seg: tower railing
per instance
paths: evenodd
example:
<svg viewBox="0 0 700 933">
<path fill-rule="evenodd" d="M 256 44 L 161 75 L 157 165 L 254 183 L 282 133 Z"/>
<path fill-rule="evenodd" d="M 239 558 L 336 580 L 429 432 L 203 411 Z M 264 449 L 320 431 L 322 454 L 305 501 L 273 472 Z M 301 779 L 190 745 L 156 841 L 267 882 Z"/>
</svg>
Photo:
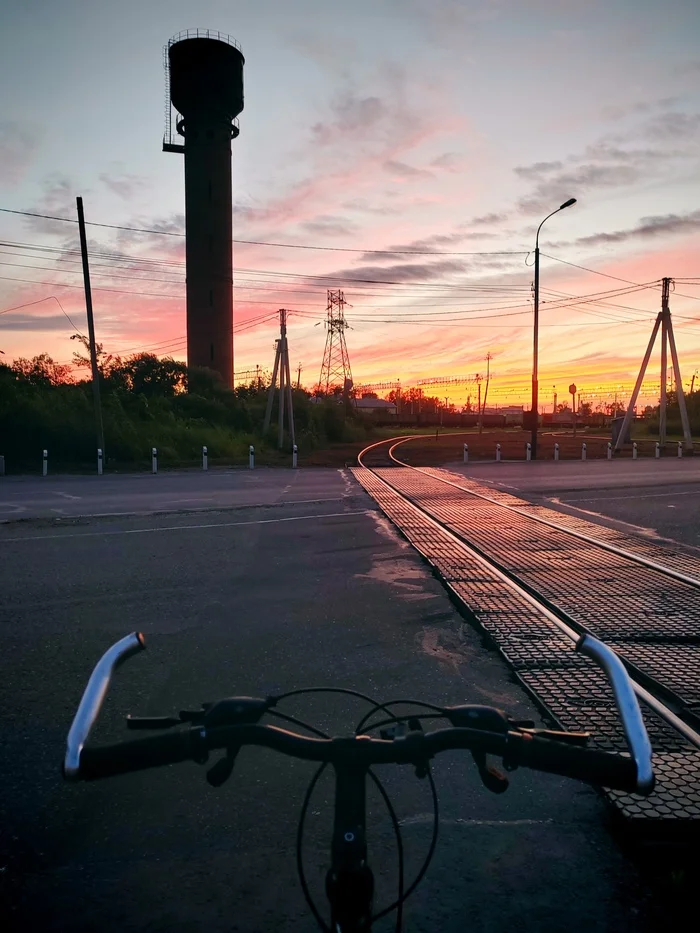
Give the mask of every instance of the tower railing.
<svg viewBox="0 0 700 933">
<path fill-rule="evenodd" d="M 174 44 L 185 39 L 200 38 L 205 38 L 214 39 L 225 43 L 233 47 L 242 52 L 240 44 L 232 37 L 216 30 L 202 29 L 188 29 L 180 32 L 168 41 L 168 48 Z"/>
</svg>

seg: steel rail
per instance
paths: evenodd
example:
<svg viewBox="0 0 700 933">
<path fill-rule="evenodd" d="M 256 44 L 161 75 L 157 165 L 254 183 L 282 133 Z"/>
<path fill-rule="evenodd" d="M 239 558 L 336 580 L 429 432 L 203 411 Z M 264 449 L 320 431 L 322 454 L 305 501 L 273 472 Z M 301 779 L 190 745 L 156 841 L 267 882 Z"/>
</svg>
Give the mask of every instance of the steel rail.
<svg viewBox="0 0 700 933">
<path fill-rule="evenodd" d="M 525 510 L 511 505 L 505 504 L 487 495 L 473 490 L 454 482 L 427 472 L 424 468 L 416 467 L 401 461 L 392 454 L 395 448 L 406 442 L 411 437 L 398 439 L 390 439 L 398 441 L 388 450 L 388 455 L 396 464 L 413 470 L 468 494 L 547 526 L 599 547 L 612 553 L 648 567 L 700 590 L 700 579 L 687 575 L 649 559 L 578 531 L 566 527 L 544 517 L 531 514 Z"/>
</svg>

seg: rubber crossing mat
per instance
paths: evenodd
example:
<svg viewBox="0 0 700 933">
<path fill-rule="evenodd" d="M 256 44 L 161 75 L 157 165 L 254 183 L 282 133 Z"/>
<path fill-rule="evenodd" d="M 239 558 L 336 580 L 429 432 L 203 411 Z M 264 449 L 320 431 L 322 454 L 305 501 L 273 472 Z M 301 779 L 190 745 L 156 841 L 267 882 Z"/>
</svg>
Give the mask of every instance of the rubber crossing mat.
<svg viewBox="0 0 700 933">
<path fill-rule="evenodd" d="M 470 618 L 499 650 L 519 681 L 554 723 L 562 729 L 591 731 L 593 746 L 626 753 L 626 744 L 612 694 L 603 673 L 588 659 L 575 652 L 573 643 L 553 621 L 475 554 L 445 534 L 439 524 L 444 522 L 459 537 L 470 540 L 470 516 L 477 529 L 485 528 L 478 547 L 499 540 L 493 528 L 503 529 L 507 559 L 496 549 L 493 556 L 501 563 L 515 564 L 519 574 L 544 575 L 544 583 L 550 582 L 549 597 L 568 592 L 570 609 L 583 621 L 588 600 L 580 608 L 581 593 L 566 579 L 553 586 L 560 574 L 557 567 L 542 568 L 541 555 L 564 551 L 570 542 L 575 552 L 592 546 L 572 539 L 547 542 L 548 529 L 522 534 L 522 552 L 512 532 L 518 518 L 493 505 L 472 507 L 473 499 L 443 485 L 438 489 L 404 475 L 414 471 L 395 469 L 376 473 L 357 468 L 352 473 L 388 517 L 432 566 Z M 657 714 L 644 705 L 643 714 L 654 751 L 658 787 L 650 798 L 604 791 L 626 823 L 646 833 L 651 830 L 676 835 L 696 832 L 700 824 L 700 751 Z M 614 638 L 595 630 L 618 651 L 629 651 L 631 662 L 656 675 L 688 703 L 698 702 L 697 646 L 668 641 L 676 622 L 664 626 L 659 615 L 650 609 L 645 593 L 630 594 L 629 612 L 618 610 L 614 617 L 603 611 L 590 611 L 591 622 L 605 620 Z M 618 570 L 607 566 L 600 583 L 612 593 Z M 661 644 L 638 640 L 646 632 L 665 633 Z M 588 585 L 596 573 L 588 566 L 580 571 Z M 406 501 L 405 495 L 430 512 L 433 520 Z M 398 485 L 401 491 L 387 487 L 380 477 L 387 472 L 386 481 Z M 621 616 L 624 624 L 613 624 Z M 626 640 L 629 633 L 637 640 Z"/>
</svg>

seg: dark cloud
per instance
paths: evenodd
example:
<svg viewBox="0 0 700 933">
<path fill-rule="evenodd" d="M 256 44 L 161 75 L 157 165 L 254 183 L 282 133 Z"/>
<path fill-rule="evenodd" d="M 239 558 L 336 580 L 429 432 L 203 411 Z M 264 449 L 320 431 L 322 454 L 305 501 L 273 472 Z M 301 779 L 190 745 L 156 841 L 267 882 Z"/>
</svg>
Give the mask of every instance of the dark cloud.
<svg viewBox="0 0 700 933">
<path fill-rule="evenodd" d="M 635 116 L 639 114 L 645 114 L 657 109 L 666 109 L 677 103 L 678 98 L 671 96 L 666 96 L 659 99 L 638 101 L 619 105 L 606 105 L 602 108 L 601 113 L 604 118 L 615 120 L 623 119 L 629 116 Z"/>
<path fill-rule="evenodd" d="M 462 158 L 455 152 L 447 152 L 435 158 L 430 163 L 431 167 L 438 169 L 443 169 L 451 172 L 455 172 L 459 170 L 459 166 Z"/>
<path fill-rule="evenodd" d="M 366 198 L 354 198 L 354 199 L 341 203 L 341 207 L 347 210 L 351 210 L 363 213 L 375 214 L 382 215 L 399 213 L 400 209 L 396 207 L 369 202 Z"/>
<path fill-rule="evenodd" d="M 403 178 L 431 177 L 433 173 L 425 169 L 419 169 L 397 160 L 386 160 L 383 165 L 384 170 L 393 175 L 397 175 Z"/>
<path fill-rule="evenodd" d="M 183 213 L 175 212 L 162 218 L 150 219 L 137 218 L 133 222 L 129 222 L 126 226 L 139 226 L 162 233 L 171 234 L 184 234 L 185 230 L 185 217 Z"/>
<path fill-rule="evenodd" d="M 562 202 L 572 196 L 578 197 L 581 192 L 599 188 L 615 188 L 632 184 L 642 175 L 639 169 L 631 165 L 608 165 L 591 163 L 582 165 L 570 171 L 557 174 L 538 184 L 530 195 L 519 200 L 518 206 L 523 214 L 537 214 L 554 208 L 558 202 Z"/>
<path fill-rule="evenodd" d="M 59 331 L 71 327 L 62 314 L 40 316 L 36 314 L 22 313 L 8 313 L 0 317 L 0 330 L 13 331 Z"/>
<path fill-rule="evenodd" d="M 651 163 L 684 154 L 676 150 L 672 151 L 649 149 L 624 149 L 606 142 L 602 142 L 587 147 L 583 155 L 587 159 L 604 162 L 636 163 L 640 165 L 647 163 Z M 570 161 L 577 161 L 577 156 L 571 156 Z"/>
<path fill-rule="evenodd" d="M 489 238 L 497 235 L 494 234 L 457 232 L 449 234 L 438 234 L 401 244 L 395 244 L 388 247 L 386 253 L 378 254 L 369 251 L 359 256 L 357 261 L 380 262 L 400 262 L 405 259 L 405 253 L 427 253 L 434 252 L 438 254 L 446 252 L 460 252 L 455 247 L 465 240 Z"/>
<path fill-rule="evenodd" d="M 417 281 L 439 279 L 448 274 L 465 271 L 466 263 L 455 260 L 444 260 L 435 263 L 417 262 L 418 263 L 403 262 L 388 267 L 375 264 L 346 269 L 330 273 L 330 277 L 351 281 L 369 280 L 384 282 L 412 282 Z"/>
<path fill-rule="evenodd" d="M 13 185 L 21 180 L 38 147 L 40 134 L 37 129 L 17 121 L 0 121 L 0 185 Z"/>
<path fill-rule="evenodd" d="M 330 121 L 318 122 L 311 127 L 314 144 L 322 146 L 327 145 L 334 141 L 340 136 L 353 135 L 360 135 L 377 126 L 387 114 L 386 106 L 377 96 L 358 97 L 352 93 L 347 92 L 334 100 L 331 107 L 333 117 Z"/>
<path fill-rule="evenodd" d="M 696 135 L 700 127 L 700 113 L 667 112 L 656 116 L 649 121 L 644 132 L 647 137 L 660 140 L 666 143 L 670 140 L 677 140 L 688 139 Z"/>
<path fill-rule="evenodd" d="M 580 238 L 576 241 L 576 245 L 587 246 L 594 246 L 612 243 L 617 243 L 636 238 L 649 238 L 691 231 L 700 230 L 700 209 L 683 215 L 673 214 L 651 216 L 642 218 L 636 227 L 616 231 L 597 234 Z"/>
<path fill-rule="evenodd" d="M 99 175 L 100 181 L 111 191 L 123 199 L 129 200 L 144 190 L 147 183 L 143 177 L 133 174 L 113 172 L 104 172 Z"/>
<path fill-rule="evenodd" d="M 41 183 L 43 192 L 38 200 L 24 208 L 28 212 L 62 218 L 74 222 L 70 223 L 29 216 L 23 218 L 23 222 L 35 232 L 60 236 L 64 239 L 66 246 L 73 246 L 78 238 L 76 197 L 75 185 L 69 177 L 58 173 L 52 173 L 44 178 Z"/>
<path fill-rule="evenodd" d="M 559 161 L 541 161 L 525 166 L 517 166 L 513 169 L 515 173 L 524 178 L 536 180 L 544 175 L 548 175 L 563 168 L 563 163 Z"/>
<path fill-rule="evenodd" d="M 508 213 L 489 213 L 488 214 L 475 217 L 470 221 L 463 226 L 483 226 L 499 224 L 508 218 Z"/>
<path fill-rule="evenodd" d="M 349 236 L 354 235 L 357 231 L 357 226 L 349 221 L 340 218 L 336 219 L 328 217 L 324 218 L 318 218 L 314 220 L 304 222 L 300 224 L 301 228 L 307 232 L 314 234 L 332 236 Z"/>
</svg>

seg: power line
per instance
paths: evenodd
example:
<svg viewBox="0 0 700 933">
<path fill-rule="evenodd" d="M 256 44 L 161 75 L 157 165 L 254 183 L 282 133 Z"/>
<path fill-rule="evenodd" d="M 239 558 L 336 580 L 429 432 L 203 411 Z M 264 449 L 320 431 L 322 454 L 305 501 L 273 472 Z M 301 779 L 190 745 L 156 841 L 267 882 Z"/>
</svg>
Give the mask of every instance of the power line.
<svg viewBox="0 0 700 933">
<path fill-rule="evenodd" d="M 558 262 L 586 271 L 590 273 L 624 282 L 628 284 L 635 285 L 639 284 L 623 278 L 591 269 L 575 263 L 541 252 L 541 256 L 545 257 Z M 656 281 L 645 287 L 651 287 L 660 283 L 660 279 Z"/>
<path fill-rule="evenodd" d="M 282 243 L 263 241 L 256 241 L 234 238 L 233 242 L 240 244 L 326 251 L 380 254 L 387 255 L 439 255 L 456 256 L 479 255 L 524 255 L 527 251 L 523 250 L 515 251 L 479 251 L 459 252 L 430 250 L 426 251 L 414 250 L 386 250 L 334 247 L 314 245 Z M 86 225 L 109 229 L 184 238 L 186 233 L 95 222 L 86 222 Z M 76 219 L 37 213 L 0 208 L 1 212 L 10 214 L 78 224 Z"/>
</svg>

